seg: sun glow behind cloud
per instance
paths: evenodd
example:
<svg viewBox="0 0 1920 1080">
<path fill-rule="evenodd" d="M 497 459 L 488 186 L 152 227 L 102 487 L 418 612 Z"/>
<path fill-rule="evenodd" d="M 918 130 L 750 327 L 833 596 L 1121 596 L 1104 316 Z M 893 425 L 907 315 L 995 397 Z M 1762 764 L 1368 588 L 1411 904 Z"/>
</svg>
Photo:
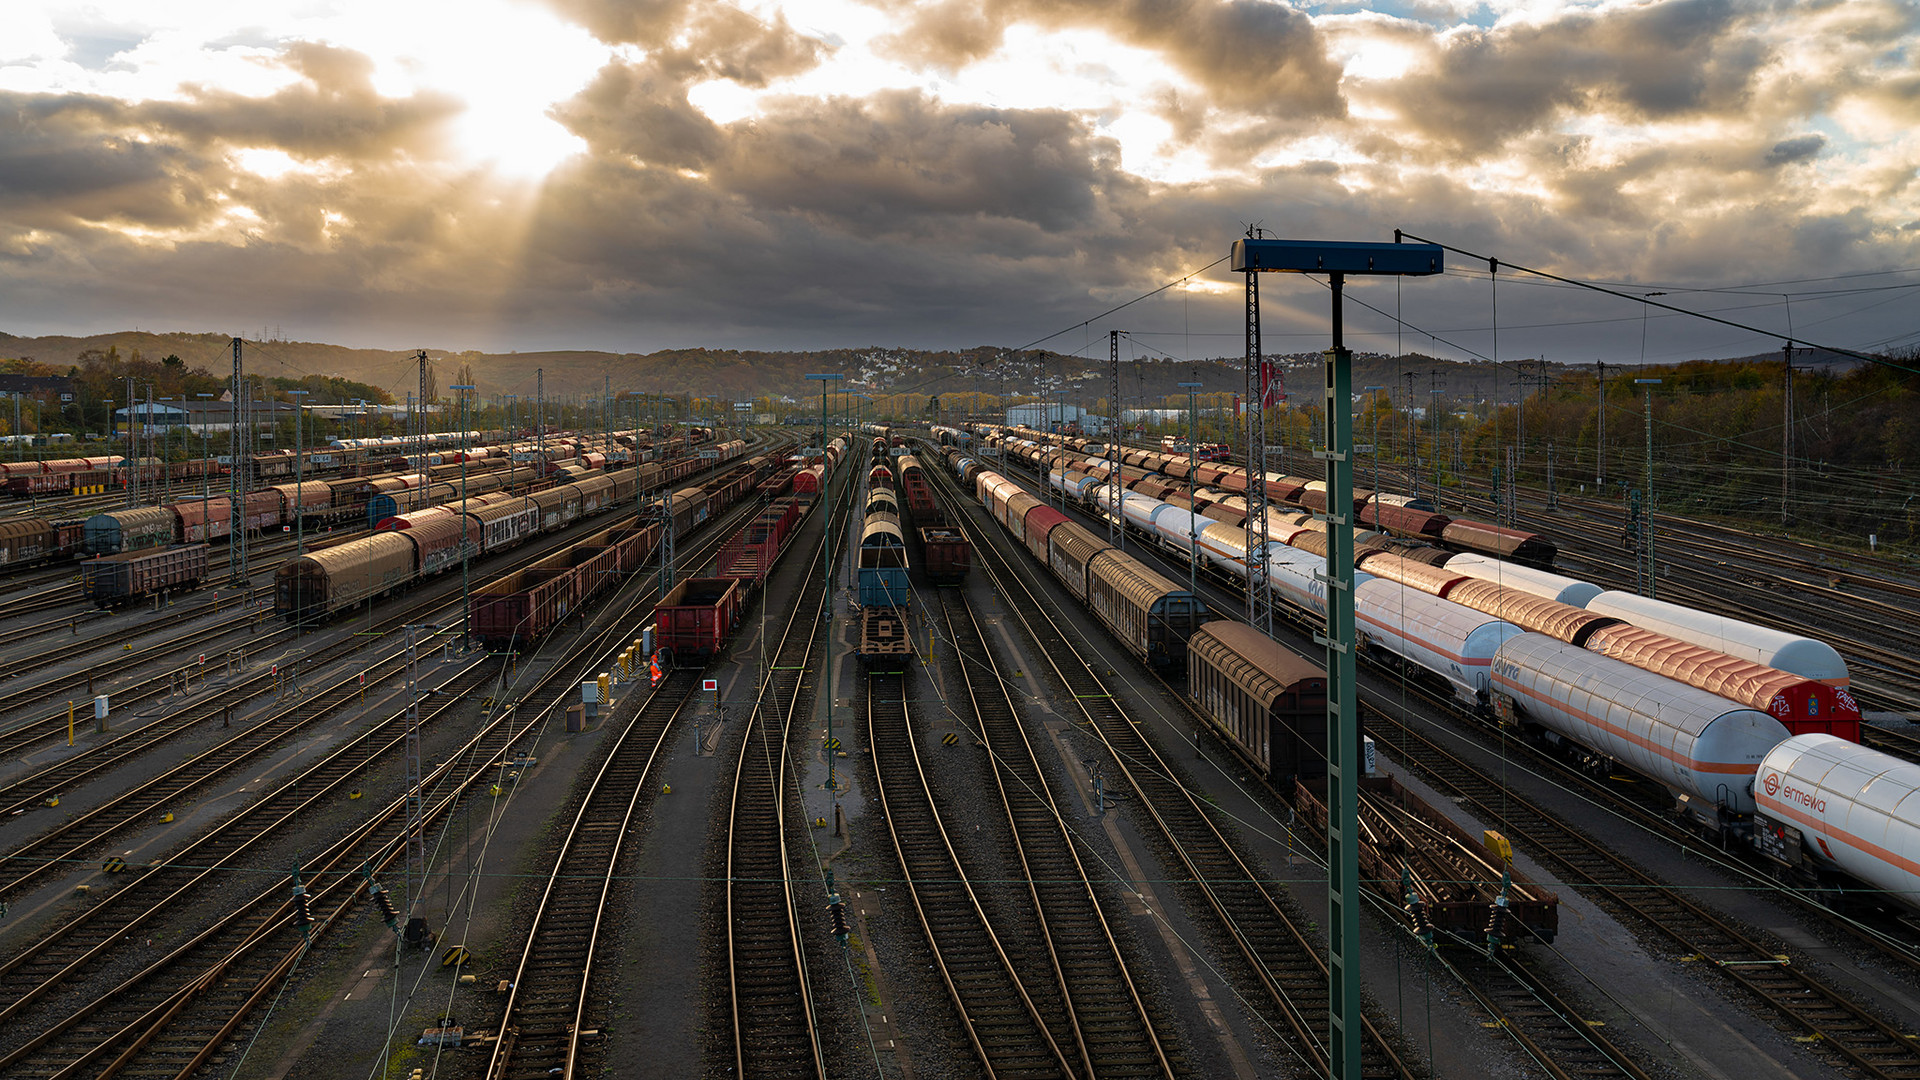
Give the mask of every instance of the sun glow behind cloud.
<svg viewBox="0 0 1920 1080">
<path fill-rule="evenodd" d="M 283 48 L 301 40 L 349 50 L 369 58 L 375 90 L 398 100 L 423 91 L 448 95 L 464 107 L 448 128 L 449 148 L 468 164 L 487 167 L 508 180 L 537 180 L 584 145 L 547 114 L 553 104 L 574 95 L 612 54 L 610 48 L 543 6 L 520 0 L 469 0 L 456 8 L 422 3 L 345 0 L 317 5 L 305 2 L 255 3 L 241 7 L 213 2 L 155 4 L 125 0 L 100 0 L 80 10 L 56 3 L 23 4 L 15 0 L 0 17 L 0 89 L 42 93 L 97 94 L 131 102 L 186 100 L 198 87 L 260 98 L 297 82 L 300 76 L 280 60 Z M 242 165 L 260 176 L 280 176 L 290 169 L 249 149 Z"/>
</svg>

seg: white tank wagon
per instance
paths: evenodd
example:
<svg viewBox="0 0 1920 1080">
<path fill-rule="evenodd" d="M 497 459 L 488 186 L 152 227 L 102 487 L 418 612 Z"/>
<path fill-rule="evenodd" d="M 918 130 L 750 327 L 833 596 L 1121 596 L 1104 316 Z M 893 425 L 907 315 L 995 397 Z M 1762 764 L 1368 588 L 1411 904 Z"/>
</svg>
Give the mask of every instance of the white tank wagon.
<svg viewBox="0 0 1920 1080">
<path fill-rule="evenodd" d="M 1760 852 L 1805 877 L 1818 879 L 1834 868 L 1880 895 L 1868 899 L 1883 899 L 1910 909 L 1920 908 L 1920 766 L 1825 733 L 1791 737 L 1772 748 L 1758 768 L 1755 785 L 1756 815 L 1753 843 Z"/>
<path fill-rule="evenodd" d="M 1509 638 L 1524 633 L 1519 626 L 1395 581 L 1369 577 L 1356 571 L 1355 608 L 1357 630 L 1369 646 L 1385 650 L 1446 680 L 1458 700 L 1471 707 L 1485 703 L 1491 686 L 1490 669 L 1499 646 Z"/>
<path fill-rule="evenodd" d="M 1599 585 L 1488 556 L 1472 554 L 1459 554 L 1448 558 L 1444 564 L 1446 570 L 1513 588 L 1577 607 L 1586 607 L 1588 602 L 1605 591 Z"/>
<path fill-rule="evenodd" d="M 1838 652 L 1825 642 L 1629 593 L 1608 590 L 1583 605 L 1596 613 L 1616 616 L 1632 624 L 1757 663 L 1842 688 L 1849 686 L 1849 672 Z"/>
<path fill-rule="evenodd" d="M 1675 794 L 1682 808 L 1716 831 L 1730 823 L 1725 814 L 1746 816 L 1754 811 L 1754 775 L 1770 749 L 1790 737 L 1785 725 L 1770 715 L 1685 684 L 1542 635 L 1524 633 L 1502 642 L 1491 665 L 1495 713 L 1505 722 L 1527 721 L 1662 784 Z"/>
</svg>

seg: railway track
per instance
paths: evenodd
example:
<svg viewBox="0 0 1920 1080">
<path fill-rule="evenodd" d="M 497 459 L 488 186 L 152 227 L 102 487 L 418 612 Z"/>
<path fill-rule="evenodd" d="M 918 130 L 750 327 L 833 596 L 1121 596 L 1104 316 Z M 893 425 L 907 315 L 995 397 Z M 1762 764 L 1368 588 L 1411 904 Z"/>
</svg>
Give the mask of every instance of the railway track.
<svg viewBox="0 0 1920 1080">
<path fill-rule="evenodd" d="M 406 709 L 402 709 L 206 836 L 154 865 L 84 909 L 62 927 L 0 963 L 0 992 L 10 1001 L 0 1012 L 0 1030 L 13 1032 L 0 1071 L 13 1075 L 72 1075 L 130 1059 L 187 1006 L 225 1011 L 221 1025 L 252 1000 L 231 995 L 244 982 L 250 990 L 292 954 L 304 952 L 303 934 L 293 919 L 292 878 L 281 877 L 205 927 L 198 924 L 199 896 L 226 876 L 264 860 L 272 842 L 307 816 L 339 801 L 343 788 L 377 758 L 396 752 L 405 740 Z M 303 859 L 302 881 L 320 912 L 317 932 L 330 928 L 360 896 L 361 867 L 402 858 L 407 799 L 403 795 L 320 855 Z M 428 788 L 448 781 L 463 766 L 469 770 L 462 784 L 492 774 L 475 762 L 496 760 L 528 728 L 502 715 L 495 717 L 452 761 L 423 779 Z M 135 934 L 150 940 L 182 941 L 130 977 L 114 977 L 112 959 L 132 946 Z M 477 659 L 454 688 L 470 690 L 484 683 Z M 456 694 L 422 716 L 429 723 L 459 704 Z"/>
<path fill-rule="evenodd" d="M 1144 1000 L 1083 859 L 1075 827 L 1064 817 L 1008 690 L 1009 683 L 987 646 L 985 636 L 960 590 L 940 588 L 941 615 L 949 645 L 948 669 L 965 689 L 977 739 L 986 752 L 1006 815 L 1021 877 L 1027 888 L 1033 928 L 1015 936 L 1045 955 L 1063 1007 L 1051 1020 L 1059 1045 L 1073 1049 L 1082 1076 L 1173 1077 L 1179 1070 L 1175 1055 L 1162 1040 L 1162 1027 Z"/>
<path fill-rule="evenodd" d="M 947 832 L 917 750 L 917 738 L 905 699 L 905 680 L 900 673 L 873 673 L 866 678 L 866 726 L 882 809 L 905 886 L 938 972 L 972 1049 L 989 1076 L 1072 1077 L 1090 1069 L 1080 1025 L 1055 963 L 1039 973 L 1030 992 L 980 899 Z"/>
<path fill-rule="evenodd" d="M 680 717 L 697 692 L 699 671 L 688 669 L 669 675 L 620 731 L 617 740 L 593 778 L 561 842 L 512 979 L 485 1075 L 491 1080 L 532 1080 L 580 1075 L 584 1043 L 598 1043 L 608 994 L 593 992 L 601 981 L 600 949 L 611 897 L 625 856 L 630 855 L 629 833 L 650 807 L 658 785 L 650 781 Z M 617 648 L 624 642 L 617 632 L 604 642 Z"/>
<path fill-rule="evenodd" d="M 821 568 L 840 557 L 846 528 L 820 509 L 830 524 L 814 550 L 802 586 L 743 731 L 735 765 L 726 834 L 724 907 L 729 1012 L 735 1078 L 827 1078 L 831 1073 L 819 1034 L 794 872 L 788 849 L 788 819 L 798 795 L 790 781 L 800 767 L 791 754 L 796 724 L 806 727 L 814 699 L 814 676 L 831 606 Z M 831 502 L 847 503 L 852 484 L 843 480 L 840 494 L 826 496 Z"/>
<path fill-rule="evenodd" d="M 1776 947 L 1758 941 L 1674 887 L 1637 868 L 1629 859 L 1574 829 L 1543 808 L 1470 763 L 1383 712 L 1371 710 L 1367 723 L 1391 730 L 1394 746 L 1417 751 L 1417 762 L 1427 782 L 1528 849 L 1562 881 L 1575 886 L 1665 942 L 1672 960 L 1698 962 L 1705 970 L 1716 971 L 1763 1003 L 1782 1021 L 1840 1055 L 1868 1076 L 1905 1080 L 1920 1075 L 1920 1048 L 1905 1032 L 1872 1015 L 1807 969 L 1782 958 Z"/>
<path fill-rule="evenodd" d="M 1586 1021 L 1581 1010 L 1564 1000 L 1524 956 L 1488 956 L 1484 942 L 1451 942 L 1447 951 L 1434 954 L 1462 987 L 1518 1045 L 1524 1053 L 1559 1080 L 1596 1080 L 1607 1077 L 1647 1080 L 1647 1073 L 1627 1052 Z M 1210 581 L 1211 573 L 1201 577 L 1215 611 L 1228 619 L 1245 621 L 1235 610 L 1239 596 Z M 1186 569 L 1157 548 L 1145 544 L 1133 550 L 1176 577 Z M 1287 817 L 1290 800 L 1261 780 L 1257 782 L 1277 820 Z M 1210 728 L 1205 719 L 1195 710 L 1181 689 L 1162 682 L 1163 690 L 1184 703 L 1198 728 Z M 1390 922 L 1401 923 L 1400 913 L 1387 911 L 1376 902 Z M 1231 756 L 1239 752 L 1224 742 L 1221 748 Z M 1323 849 L 1325 836 L 1316 837 Z M 1306 828 L 1297 818 L 1295 828 Z"/>
<path fill-rule="evenodd" d="M 156 936 L 191 938 L 161 962 L 63 1018 L 41 1018 L 16 1030 L 43 1032 L 0 1059 L 0 1073 L 30 1062 L 51 1062 L 52 1076 L 132 1062 L 151 1074 L 185 1077 L 218 1055 L 304 955 L 309 941 L 341 924 L 353 906 L 366 904 L 364 866 L 375 872 L 403 857 L 406 798 L 402 797 L 304 867 L 302 876 L 315 922 L 304 934 L 294 918 L 289 879 L 282 879 L 209 929 L 161 929 Z M 405 710 L 252 806 L 207 839 L 155 866 L 48 938 L 0 966 L 0 988 L 20 970 L 39 975 L 60 963 L 38 987 L 21 987 L 2 1016 L 12 1018 L 57 987 L 64 990 L 134 932 L 153 934 L 156 916 L 176 911 L 241 858 L 259 859 L 261 844 L 332 799 L 357 771 L 396 752 L 404 741 Z M 425 778 L 422 789 L 427 829 L 476 785 L 498 776 L 501 765 L 531 755 L 524 745 L 549 723 L 580 679 L 604 667 L 605 653 L 627 645 L 635 611 L 654 599 L 650 582 L 619 606 L 595 618 L 596 630 L 513 703 L 500 696 L 477 734 Z M 424 719 L 430 721 L 487 683 L 484 677 L 470 684 L 456 682 Z M 160 898 L 150 908 L 135 908 L 134 895 Z M 465 675 L 484 675 L 484 664 L 476 660 Z"/>
<path fill-rule="evenodd" d="M 975 564 L 991 578 L 1030 637 L 1036 656 L 1043 657 L 1084 729 L 1106 745 L 1119 778 L 1111 790 L 1132 795 L 1143 821 L 1168 846 L 1176 879 L 1199 896 L 1199 913 L 1211 915 L 1213 926 L 1245 960 L 1244 978 L 1250 985 L 1241 995 L 1255 1006 L 1260 1019 L 1304 1069 L 1324 1075 L 1330 1066 L 1325 1042 L 1331 1026 L 1328 973 L 1318 947 L 1287 912 L 1279 887 L 1243 859 L 1203 798 L 1185 785 L 1140 729 L 1123 712 L 1070 632 L 1046 614 L 1050 605 L 1033 594 L 1013 566 L 1023 552 L 1008 553 L 1009 538 L 990 526 L 969 531 L 977 540 L 975 554 L 986 556 Z M 1362 1076 L 1406 1079 L 1415 1076 L 1370 1018 L 1363 1019 Z M 953 499 L 953 481 L 944 471 L 933 470 Z"/>
</svg>

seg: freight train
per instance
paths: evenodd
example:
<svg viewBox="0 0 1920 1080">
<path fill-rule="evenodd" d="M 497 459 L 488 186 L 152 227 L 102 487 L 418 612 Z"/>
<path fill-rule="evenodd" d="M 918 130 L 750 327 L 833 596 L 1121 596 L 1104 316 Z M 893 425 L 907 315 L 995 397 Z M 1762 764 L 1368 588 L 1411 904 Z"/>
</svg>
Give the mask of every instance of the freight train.
<svg viewBox="0 0 1920 1080">
<path fill-rule="evenodd" d="M 1180 670 L 1186 665 L 1188 638 L 1211 616 L 1202 598 L 1170 581 L 1119 548 L 1069 520 L 1002 475 L 987 470 L 953 450 L 948 452 L 956 473 L 995 520 L 1047 565 L 1057 579 L 1134 655 L 1158 670 Z"/>
<path fill-rule="evenodd" d="M 857 557 L 858 614 L 861 630 L 857 656 L 861 662 L 873 670 L 900 670 L 911 658 L 911 643 L 908 637 L 908 613 L 913 598 L 909 577 L 909 556 L 898 488 L 890 461 L 891 437 L 887 425 L 878 425 L 879 433 L 872 439 Z"/>
<path fill-rule="evenodd" d="M 1552 567 L 1558 547 L 1547 537 L 1484 522 L 1450 518 L 1418 503 L 1384 493 L 1355 492 L 1353 509 L 1361 521 L 1396 537 L 1434 544 L 1448 550 L 1481 554 L 1545 569 Z M 1119 456 L 1124 486 L 1158 497 L 1176 481 L 1192 486 L 1185 496 L 1199 513 L 1243 526 L 1247 514 L 1248 470 L 1223 462 L 1189 462 L 1188 455 L 1127 447 Z M 1105 479 L 1112 463 L 1103 456 L 1090 456 L 1093 445 L 1082 439 L 1024 428 L 976 428 L 990 446 L 999 446 L 1044 473 L 1054 470 L 1080 478 Z M 1270 508 L 1290 507 L 1323 514 L 1327 511 L 1324 481 L 1268 473 L 1265 482 Z"/>
<path fill-rule="evenodd" d="M 1163 579 L 1143 590 L 1130 571 L 1152 572 L 1006 480 L 951 449 L 946 460 L 964 480 L 970 480 L 988 513 L 1057 574 L 1118 640 L 1147 662 L 1171 668 L 1172 639 L 1180 639 L 1190 697 L 1205 719 L 1240 746 L 1258 747 L 1273 767 L 1269 775 L 1293 777 L 1296 804 L 1323 827 L 1327 682 L 1323 669 L 1244 623 L 1207 619 L 1203 604 Z M 1495 867 L 1485 857 L 1481 844 L 1392 780 L 1369 781 L 1363 812 L 1369 823 L 1415 819 L 1431 860 L 1409 860 L 1385 827 L 1363 841 L 1361 856 L 1374 888 L 1391 907 L 1402 906 L 1410 929 L 1430 941 L 1436 929 L 1498 948 L 1529 939 L 1551 942 L 1557 933 L 1557 897 L 1517 871 Z M 1157 623 L 1169 643 L 1158 659 L 1141 640 L 1140 625 Z M 1429 880 L 1407 872 L 1413 864 L 1446 866 L 1445 881 Z M 1120 586 L 1106 591 L 1103 605 L 1101 581 Z"/>
<path fill-rule="evenodd" d="M 468 557 L 489 554 L 517 546 L 533 536 L 565 528 L 584 515 L 627 504 L 635 495 L 640 470 L 621 470 L 609 477 L 613 484 L 598 497 L 579 482 L 564 484 L 527 496 L 511 496 L 461 515 L 456 508 L 449 511 L 468 520 L 464 528 L 422 530 L 411 528 L 384 530 L 282 563 L 275 574 L 275 608 L 280 614 L 305 621 L 327 616 L 460 564 L 463 544 Z M 676 529 L 688 529 L 706 518 L 708 499 L 698 487 L 673 494 Z M 717 448 L 719 456 L 704 462 L 717 465 L 742 457 L 746 445 L 737 441 Z"/>
<path fill-rule="evenodd" d="M 1626 767 L 1664 787 L 1678 816 L 1706 835 L 1756 851 L 1788 881 L 1844 891 L 1846 881 L 1866 886 L 1846 895 L 1908 908 L 1920 907 L 1914 869 L 1920 856 L 1920 826 L 1911 822 L 1920 801 L 1920 767 L 1859 745 L 1862 718 L 1841 657 L 1824 642 L 1600 587 L 1546 571 L 1458 553 L 1434 564 L 1407 557 L 1362 533 L 1354 573 L 1357 626 L 1367 653 L 1433 682 L 1467 705 L 1597 768 Z M 1127 527 L 1178 557 L 1196 554 L 1213 574 L 1242 585 L 1247 555 L 1246 531 L 1128 491 L 1120 500 Z M 1244 759 L 1273 775 L 1311 774 L 1324 736 L 1323 721 L 1287 732 L 1284 702 L 1298 687 L 1263 687 L 1272 704 L 1264 722 L 1220 702 L 1207 713 Z M 1268 581 L 1278 600 L 1315 626 L 1324 619 L 1325 524 L 1291 519 L 1265 550 Z M 1246 658 L 1207 659 L 1193 678 L 1198 698 Z M 1069 486 L 1089 507 L 1112 511 L 1113 492 L 1097 484 Z M 1034 500 L 1025 513 L 1030 535 L 1059 513 Z M 948 457 L 961 476 L 993 475 L 955 450 Z"/>
</svg>

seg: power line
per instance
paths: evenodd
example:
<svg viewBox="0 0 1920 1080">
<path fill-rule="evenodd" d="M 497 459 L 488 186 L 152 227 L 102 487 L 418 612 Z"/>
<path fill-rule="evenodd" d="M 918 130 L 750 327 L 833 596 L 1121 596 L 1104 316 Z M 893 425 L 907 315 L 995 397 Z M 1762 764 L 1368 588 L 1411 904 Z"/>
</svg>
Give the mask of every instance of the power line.
<svg viewBox="0 0 1920 1080">
<path fill-rule="evenodd" d="M 1797 342 L 1834 353 L 1913 374 L 1920 375 L 1920 369 L 1911 368 L 1882 357 L 1845 348 L 1806 341 L 1795 337 L 1663 303 L 1646 296 L 1641 296 L 1500 260 L 1498 264 L 1512 270 L 1567 284 L 1579 288 L 1638 302 L 1647 305 L 1744 330 L 1792 345 Z M 1396 236 L 1423 243 L 1430 243 L 1465 257 L 1493 264 L 1493 258 L 1450 245 L 1426 239 L 1396 229 Z"/>
</svg>

